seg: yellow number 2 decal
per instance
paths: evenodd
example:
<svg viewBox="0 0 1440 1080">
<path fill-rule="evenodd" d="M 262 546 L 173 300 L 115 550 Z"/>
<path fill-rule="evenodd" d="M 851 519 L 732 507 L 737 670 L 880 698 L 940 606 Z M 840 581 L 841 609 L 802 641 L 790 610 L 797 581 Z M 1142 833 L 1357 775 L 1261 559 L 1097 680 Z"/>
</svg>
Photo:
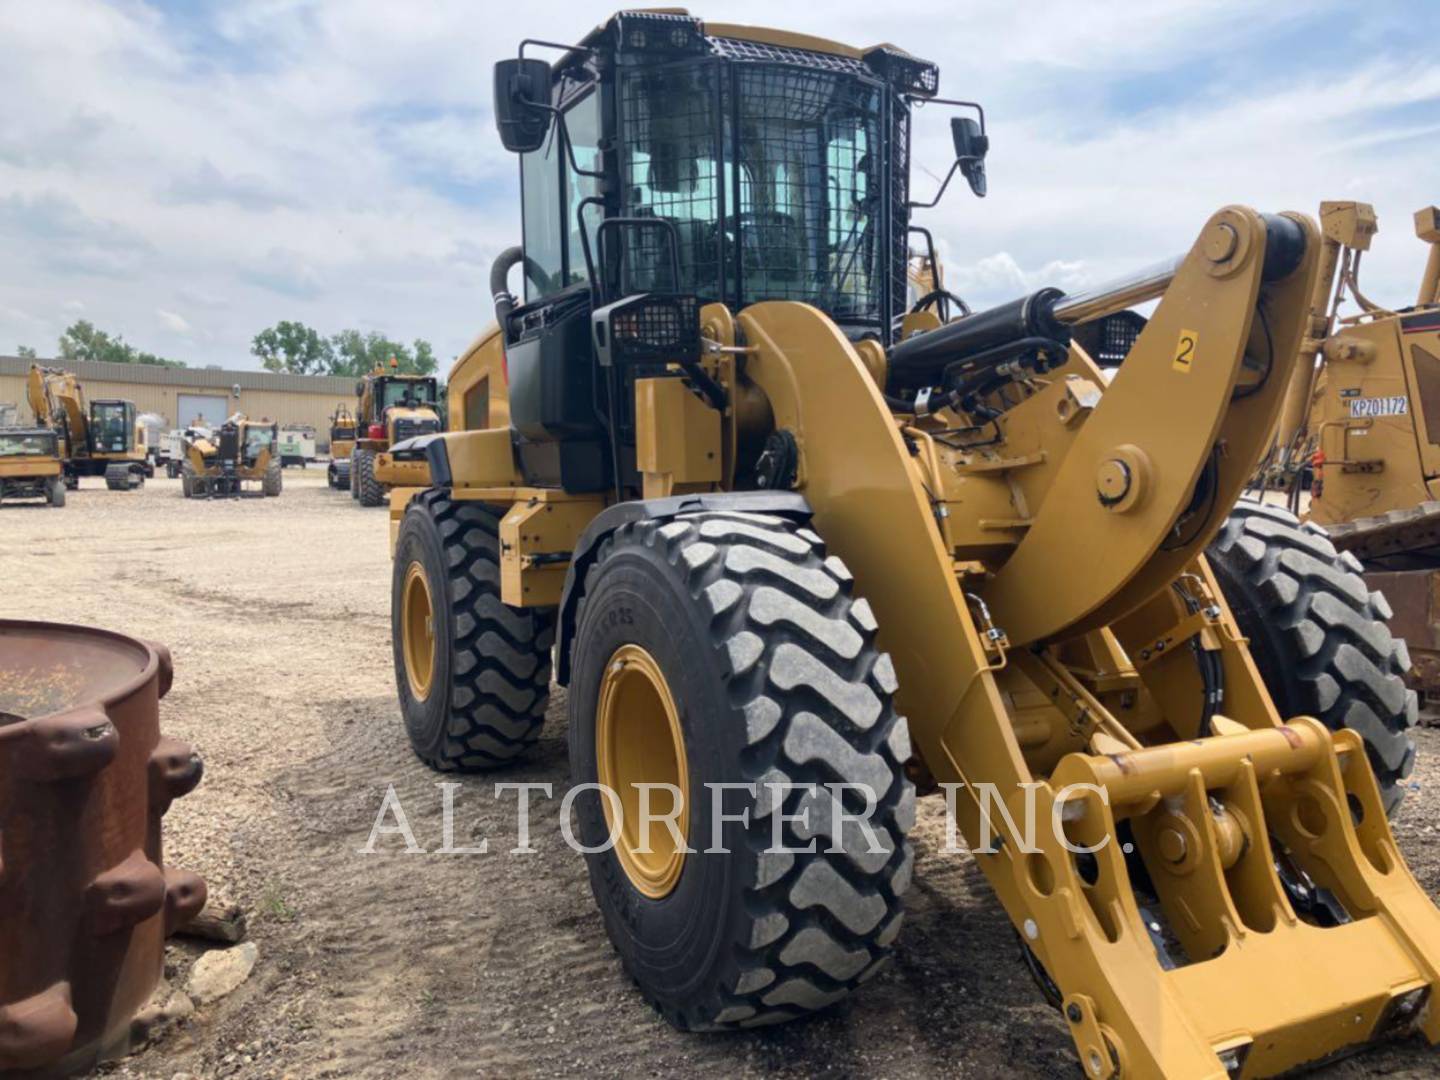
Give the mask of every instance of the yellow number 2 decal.
<svg viewBox="0 0 1440 1080">
<path fill-rule="evenodd" d="M 1173 369 L 1188 374 L 1191 370 L 1198 341 L 1198 332 L 1182 328 L 1172 362 Z"/>
</svg>

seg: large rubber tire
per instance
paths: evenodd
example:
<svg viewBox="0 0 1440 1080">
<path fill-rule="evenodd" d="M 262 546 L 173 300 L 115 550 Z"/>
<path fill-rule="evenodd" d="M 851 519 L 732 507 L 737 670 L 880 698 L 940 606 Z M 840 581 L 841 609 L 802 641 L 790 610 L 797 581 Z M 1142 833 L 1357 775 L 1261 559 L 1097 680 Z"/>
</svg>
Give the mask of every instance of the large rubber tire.
<svg viewBox="0 0 1440 1080">
<path fill-rule="evenodd" d="M 868 604 L 851 596 L 851 576 L 815 533 L 776 517 L 736 513 L 706 513 L 624 526 L 604 542 L 586 577 L 578 614 L 569 698 L 571 773 L 576 784 L 597 782 L 596 713 L 601 676 L 620 646 L 637 644 L 655 659 L 674 698 L 683 734 L 690 800 L 687 854 L 672 891 L 654 900 L 636 888 L 613 849 L 586 855 L 591 885 L 612 942 L 643 994 L 672 1025 L 689 1031 L 788 1021 L 839 1001 L 886 963 L 903 917 L 902 897 L 912 877 L 913 855 L 906 836 L 915 819 L 915 790 L 902 769 L 911 752 L 907 725 L 891 706 L 896 684 L 892 661 L 875 647 L 876 624 Z M 878 796 L 870 821 L 881 848 L 873 853 L 854 823 L 836 832 L 827 789 L 791 790 L 779 797 L 787 815 L 808 807 L 809 823 L 783 822 L 783 848 L 816 851 L 771 853 L 776 784 L 868 783 Z M 756 784 L 754 799 L 733 791 L 728 813 L 750 808 L 749 822 L 724 821 L 719 852 L 710 855 L 716 783 Z M 582 844 L 603 846 L 609 834 L 600 795 L 591 788 L 575 801 Z"/>
<path fill-rule="evenodd" d="M 204 493 L 204 480 L 197 475 L 196 471 L 189 461 L 184 461 L 181 466 L 180 473 L 182 495 L 186 498 L 192 498 L 197 497 Z"/>
<path fill-rule="evenodd" d="M 352 499 L 358 501 L 359 497 L 360 462 L 365 452 L 357 448 L 352 454 L 350 461 L 349 486 Z"/>
<path fill-rule="evenodd" d="M 262 491 L 265 497 L 279 496 L 283 488 L 283 480 L 282 465 L 278 462 L 271 462 L 262 481 Z"/>
<path fill-rule="evenodd" d="M 367 451 L 356 459 L 357 485 L 358 499 L 361 506 L 369 508 L 384 505 L 386 501 L 385 487 L 373 476 L 375 453 Z"/>
<path fill-rule="evenodd" d="M 1408 730 L 1417 723 L 1418 705 L 1415 693 L 1407 689 L 1403 678 L 1411 663 L 1405 641 L 1394 638 L 1385 624 L 1393 612 L 1383 596 L 1366 588 L 1359 563 L 1350 553 L 1338 553 L 1320 527 L 1300 521 L 1279 507 L 1245 501 L 1238 504 L 1208 551 L 1212 567 L 1242 633 L 1248 638 L 1255 663 L 1282 717 L 1311 714 L 1335 731 L 1346 726 L 1362 736 L 1388 812 L 1391 816 L 1405 795 L 1403 782 L 1413 769 L 1416 749 Z"/>
<path fill-rule="evenodd" d="M 50 505 L 56 508 L 64 508 L 66 501 L 66 489 L 62 479 L 54 476 L 48 485 L 47 497 Z"/>
<path fill-rule="evenodd" d="M 518 609 L 501 604 L 498 530 L 500 514 L 478 503 L 451 500 L 444 492 L 432 489 L 414 497 L 403 516 L 393 561 L 392 638 L 397 687 L 406 730 L 416 754 L 430 766 L 441 771 L 490 769 L 515 761 L 535 742 L 543 725 L 551 680 L 554 615 L 550 609 Z M 401 605 L 405 579 L 413 563 L 419 563 L 426 578 L 433 609 L 434 661 L 428 693 L 422 701 L 410 684 L 405 665 Z"/>
</svg>

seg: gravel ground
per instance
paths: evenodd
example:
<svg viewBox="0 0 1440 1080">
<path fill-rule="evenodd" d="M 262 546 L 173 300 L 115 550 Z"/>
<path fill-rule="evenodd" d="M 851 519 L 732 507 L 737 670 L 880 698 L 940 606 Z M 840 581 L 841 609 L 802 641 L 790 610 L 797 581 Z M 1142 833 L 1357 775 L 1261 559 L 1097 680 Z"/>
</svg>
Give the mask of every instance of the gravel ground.
<svg viewBox="0 0 1440 1080">
<path fill-rule="evenodd" d="M 90 479 L 62 511 L 13 505 L 0 508 L 0 615 L 94 624 L 165 642 L 174 650 L 175 682 L 161 714 L 167 732 L 192 743 L 206 759 L 206 780 L 167 817 L 167 860 L 205 875 L 213 891 L 245 906 L 260 962 L 246 985 L 107 1073 L 140 1077 L 331 1077 L 693 1074 L 1075 1076 L 1071 1044 L 1058 1015 L 1044 1005 L 1017 957 L 1012 931 L 969 857 L 943 854 L 943 806 L 926 799 L 917 830 L 917 868 L 896 963 L 852 1000 L 809 1022 L 742 1035 L 681 1036 L 656 1019 L 620 973 L 594 908 L 581 860 L 560 839 L 558 806 L 567 782 L 563 692 L 557 692 L 541 742 L 527 761 L 500 779 L 554 784 L 554 800 L 537 799 L 532 816 L 536 855 L 510 856 L 517 816 L 515 797 L 493 798 L 494 777 L 457 779 L 454 845 L 491 844 L 486 855 L 441 855 L 442 817 L 438 779 L 411 756 L 396 711 L 389 634 L 387 517 L 326 489 L 322 470 L 287 470 L 283 497 L 207 503 L 182 500 L 176 481 L 154 480 L 134 494 L 111 493 Z M 1440 732 L 1424 729 L 1419 763 L 1396 825 L 1400 843 L 1432 896 L 1440 886 L 1434 831 Z M 1326 1076 L 1435 1076 L 1435 1056 L 1409 1044 L 1376 1050 L 1327 1069 Z M 374 855 L 360 855 L 388 785 L 394 785 L 418 843 L 433 853 L 407 856 L 400 836 L 383 836 Z M 174 943 L 166 965 L 181 982 L 199 948 Z"/>
</svg>

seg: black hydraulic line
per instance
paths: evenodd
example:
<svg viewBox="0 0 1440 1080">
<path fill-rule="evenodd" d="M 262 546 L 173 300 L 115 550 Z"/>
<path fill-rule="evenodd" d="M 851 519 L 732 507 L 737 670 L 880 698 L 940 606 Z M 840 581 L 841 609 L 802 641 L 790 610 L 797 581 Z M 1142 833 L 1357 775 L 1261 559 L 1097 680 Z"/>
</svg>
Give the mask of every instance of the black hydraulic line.
<svg viewBox="0 0 1440 1080">
<path fill-rule="evenodd" d="M 503 250 L 492 265 L 489 282 L 497 320 L 503 330 L 506 320 L 516 305 L 516 297 L 508 290 L 508 277 L 510 270 L 524 259 L 523 247 L 516 245 Z"/>
<path fill-rule="evenodd" d="M 924 333 L 915 335 L 891 347 L 888 353 L 890 376 L 901 384 L 933 384 L 944 370 L 959 361 L 987 354 L 1026 338 L 1038 338 L 1069 344 L 1069 328 L 1054 316 L 1054 304 L 1065 295 L 1056 288 L 1046 288 L 1028 296 L 965 317 Z"/>
</svg>

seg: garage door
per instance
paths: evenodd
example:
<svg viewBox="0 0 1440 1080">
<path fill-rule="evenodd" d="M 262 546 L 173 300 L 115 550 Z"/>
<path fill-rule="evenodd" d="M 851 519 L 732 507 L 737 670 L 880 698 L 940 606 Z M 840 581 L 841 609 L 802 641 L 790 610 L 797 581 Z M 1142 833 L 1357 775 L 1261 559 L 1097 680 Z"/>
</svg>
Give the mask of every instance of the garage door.
<svg viewBox="0 0 1440 1080">
<path fill-rule="evenodd" d="M 212 396 L 185 394 L 178 394 L 177 399 L 177 426 L 186 427 L 194 425 L 198 419 L 206 426 L 214 428 L 221 426 L 228 417 L 228 398 L 224 396 Z"/>
</svg>

